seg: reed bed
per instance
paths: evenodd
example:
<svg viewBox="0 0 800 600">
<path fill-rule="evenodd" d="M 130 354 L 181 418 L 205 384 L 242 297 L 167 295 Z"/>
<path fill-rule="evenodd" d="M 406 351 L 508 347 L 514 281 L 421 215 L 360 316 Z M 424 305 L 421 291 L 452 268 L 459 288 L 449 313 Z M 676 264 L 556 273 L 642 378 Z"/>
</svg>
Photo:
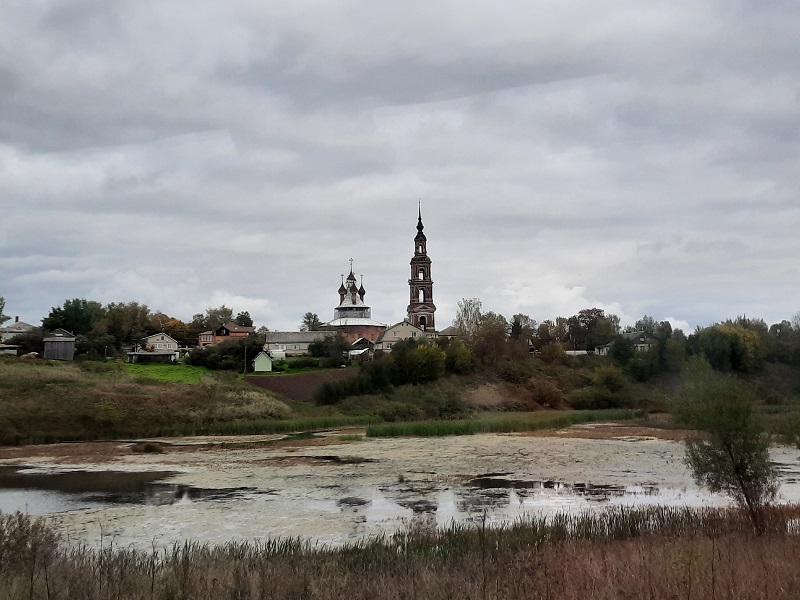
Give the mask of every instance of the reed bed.
<svg viewBox="0 0 800 600">
<path fill-rule="evenodd" d="M 379 423 L 369 426 L 366 431 L 367 437 L 435 436 L 466 435 L 485 433 L 505 433 L 531 431 L 554 428 L 560 428 L 583 423 L 611 420 L 616 421 L 642 418 L 643 414 L 639 411 L 623 409 L 610 409 L 608 410 L 580 411 L 544 411 L 529 413 L 505 413 L 481 416 L 477 418 L 446 421 L 422 421 Z"/>
<path fill-rule="evenodd" d="M 795 505 L 770 512 L 770 530 L 757 536 L 746 515 L 735 509 L 619 508 L 598 513 L 564 514 L 551 518 L 534 517 L 493 529 L 480 521 L 472 526 L 454 525 L 442 532 L 425 525 L 424 519 L 393 536 L 366 540 L 336 548 L 315 546 L 295 538 L 208 546 L 190 542 L 152 551 L 107 547 L 96 549 L 63 546 L 45 521 L 20 515 L 0 515 L 0 597 L 5 599 L 92 600 L 164 599 L 203 600 L 385 598 L 463 598 L 554 599 L 663 598 L 710 599 L 757 598 L 782 599 L 797 598 L 800 587 L 800 537 L 790 527 L 800 512 Z"/>
<path fill-rule="evenodd" d="M 205 433 L 212 435 L 237 435 L 306 432 L 343 427 L 364 427 L 378 422 L 379 418 L 371 416 L 320 416 L 296 419 L 276 420 L 260 419 L 213 423 L 205 427 Z"/>
</svg>

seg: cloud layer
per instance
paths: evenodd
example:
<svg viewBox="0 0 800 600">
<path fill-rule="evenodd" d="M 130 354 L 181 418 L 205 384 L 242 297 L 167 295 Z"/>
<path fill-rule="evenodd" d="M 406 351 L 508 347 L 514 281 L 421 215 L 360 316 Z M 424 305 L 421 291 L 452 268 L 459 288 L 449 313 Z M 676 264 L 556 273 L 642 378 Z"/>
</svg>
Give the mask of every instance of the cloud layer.
<svg viewBox="0 0 800 600">
<path fill-rule="evenodd" d="M 0 22 L 0 292 L 6 299 L 6 312 L 35 323 L 66 298 L 83 297 L 103 302 L 136 300 L 181 319 L 223 302 L 273 329 L 296 329 L 307 310 L 332 319 L 341 274 L 352 256 L 377 320 L 393 323 L 404 318 L 418 198 L 422 201 L 440 328 L 450 323 L 458 299 L 479 296 L 486 308 L 508 315 L 521 311 L 540 321 L 595 305 L 620 315 L 624 324 L 646 314 L 691 328 L 743 313 L 776 322 L 800 310 L 798 178 L 800 159 L 800 48 L 795 41 L 800 9 L 794 2 L 716 1 L 479 2 L 413 1 L 392 6 L 371 2 L 210 2 L 77 0 L 11 3 Z"/>
</svg>

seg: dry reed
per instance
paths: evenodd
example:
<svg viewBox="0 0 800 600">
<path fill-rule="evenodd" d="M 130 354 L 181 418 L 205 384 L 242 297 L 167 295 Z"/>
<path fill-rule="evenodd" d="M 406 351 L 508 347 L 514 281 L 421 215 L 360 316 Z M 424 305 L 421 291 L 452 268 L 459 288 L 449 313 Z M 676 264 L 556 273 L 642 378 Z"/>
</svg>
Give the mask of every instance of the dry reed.
<svg viewBox="0 0 800 600">
<path fill-rule="evenodd" d="M 705 599 L 753 598 L 796 599 L 800 588 L 800 538 L 789 530 L 800 512 L 797 506 L 771 512 L 771 530 L 756 536 L 746 516 L 734 509 L 657 508 L 615 509 L 603 513 L 563 514 L 551 519 L 535 517 L 500 528 L 455 525 L 441 532 L 421 525 L 389 538 L 367 540 L 337 548 L 316 547 L 295 538 L 256 542 L 234 542 L 214 547 L 188 542 L 165 550 L 139 551 L 133 549 L 68 547 L 56 543 L 57 535 L 41 520 L 18 515 L 0 515 L 0 597 L 11 600 L 36 598 L 101 600 L 150 599 L 218 600 L 328 598 L 473 598 L 546 599 L 668 598 Z"/>
</svg>

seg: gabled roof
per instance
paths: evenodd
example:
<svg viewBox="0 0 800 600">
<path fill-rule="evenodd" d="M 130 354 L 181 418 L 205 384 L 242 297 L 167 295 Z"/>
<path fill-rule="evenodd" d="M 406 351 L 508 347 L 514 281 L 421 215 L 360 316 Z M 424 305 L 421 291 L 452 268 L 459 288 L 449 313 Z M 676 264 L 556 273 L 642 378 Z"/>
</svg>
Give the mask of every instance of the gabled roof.
<svg viewBox="0 0 800 600">
<path fill-rule="evenodd" d="M 637 339 L 644 335 L 647 342 L 656 343 L 659 341 L 654 335 L 649 332 L 645 331 L 636 331 L 632 332 L 624 333 L 623 336 L 632 341 L 640 341 Z"/>
<path fill-rule="evenodd" d="M 253 326 L 244 326 L 232 321 L 222 325 L 217 329 L 226 329 L 231 332 L 242 333 L 254 333 L 256 328 Z"/>
<path fill-rule="evenodd" d="M 21 333 L 29 331 L 35 328 L 35 326 L 22 321 L 18 321 L 2 327 L 0 327 L 0 333 Z"/>
<path fill-rule="evenodd" d="M 314 331 L 292 332 L 277 332 L 273 331 L 266 334 L 266 344 L 285 343 L 310 343 L 336 334 L 334 331 Z"/>
<path fill-rule="evenodd" d="M 393 331 L 401 326 L 405 325 L 407 327 L 416 330 L 424 335 L 426 333 L 424 329 L 414 325 L 406 320 L 397 323 L 386 328 L 379 336 L 376 341 L 377 344 L 383 341 L 388 332 Z"/>
<path fill-rule="evenodd" d="M 53 331 L 47 333 L 47 337 L 44 338 L 44 341 L 74 341 L 76 338 L 74 334 L 64 329 L 59 328 Z"/>
<path fill-rule="evenodd" d="M 141 339 L 146 340 L 148 340 L 152 338 L 161 337 L 165 338 L 164 342 L 165 341 L 170 341 L 176 344 L 177 346 L 177 341 L 173 338 L 167 334 L 162 332 L 158 332 L 160 333 L 153 334 L 149 336 L 146 336 Z"/>
</svg>

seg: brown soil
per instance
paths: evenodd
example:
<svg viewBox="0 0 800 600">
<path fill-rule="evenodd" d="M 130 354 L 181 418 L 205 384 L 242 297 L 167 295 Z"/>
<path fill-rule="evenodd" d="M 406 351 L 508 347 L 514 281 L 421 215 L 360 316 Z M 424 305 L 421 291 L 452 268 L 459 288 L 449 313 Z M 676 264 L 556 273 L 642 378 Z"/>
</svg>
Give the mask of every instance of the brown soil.
<svg viewBox="0 0 800 600">
<path fill-rule="evenodd" d="M 316 391 L 323 383 L 347 379 L 357 376 L 359 372 L 357 369 L 347 368 L 349 369 L 331 369 L 291 375 L 249 376 L 245 381 L 295 401 L 302 402 L 312 402 Z"/>
</svg>

